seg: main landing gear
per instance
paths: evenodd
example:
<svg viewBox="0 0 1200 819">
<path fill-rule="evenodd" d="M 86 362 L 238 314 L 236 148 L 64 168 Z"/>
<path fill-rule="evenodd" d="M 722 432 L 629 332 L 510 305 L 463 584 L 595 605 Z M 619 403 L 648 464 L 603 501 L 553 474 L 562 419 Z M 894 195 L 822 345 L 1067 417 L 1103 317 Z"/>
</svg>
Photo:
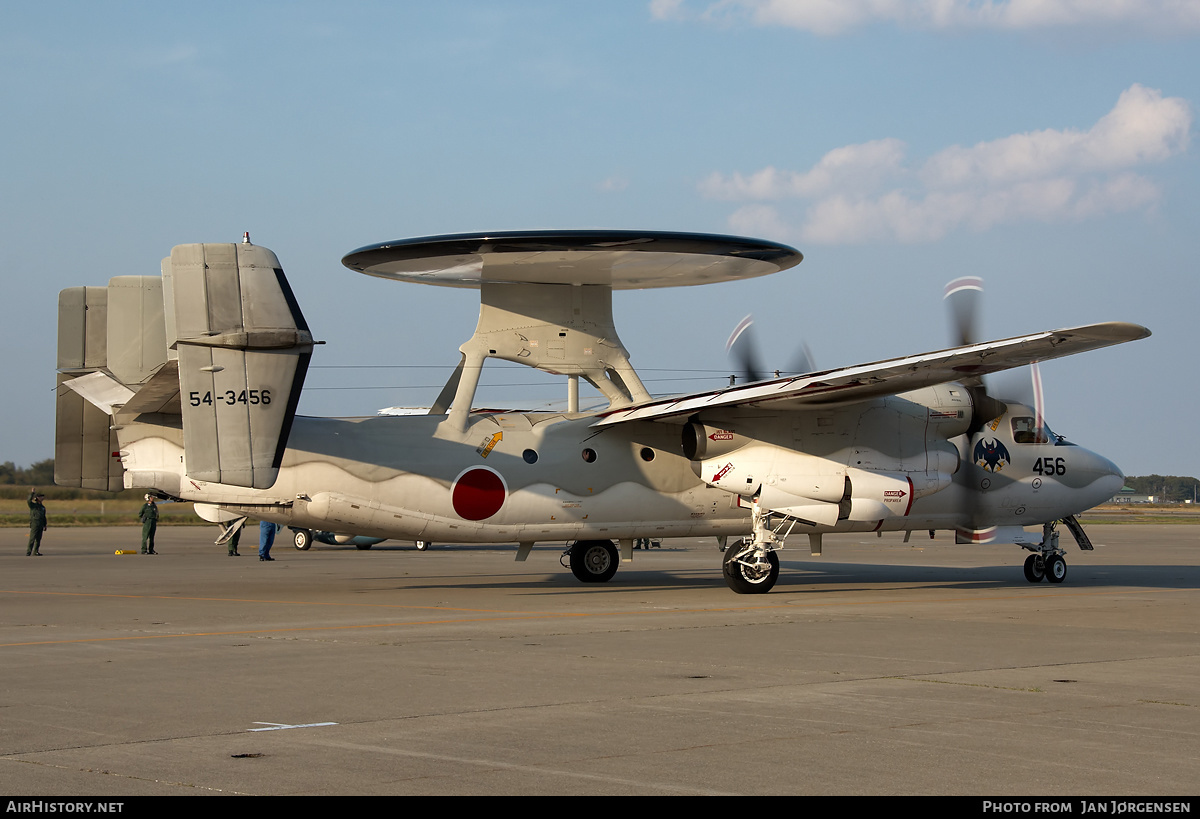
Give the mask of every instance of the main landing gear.
<svg viewBox="0 0 1200 819">
<path fill-rule="evenodd" d="M 729 588 L 740 594 L 763 594 L 769 592 L 778 580 L 780 565 L 776 550 L 781 545 L 781 539 L 771 528 L 770 514 L 761 509 L 757 496 L 752 500 L 752 537 L 738 541 L 725 548 L 722 563 L 723 574 Z"/>
<path fill-rule="evenodd" d="M 569 566 L 573 574 L 579 581 L 587 583 L 603 583 L 611 579 L 616 573 L 619 563 L 619 552 L 610 540 L 587 540 L 576 542 L 565 551 L 560 558 L 560 562 Z"/>
<path fill-rule="evenodd" d="M 293 529 L 293 542 L 297 550 L 306 551 L 310 549 L 313 541 L 313 532 L 309 529 Z"/>
<path fill-rule="evenodd" d="M 780 564 L 775 551 L 754 547 L 749 540 L 739 540 L 727 548 L 723 557 L 723 572 L 727 585 L 735 592 L 741 594 L 758 594 L 767 593 L 775 584 L 779 576 Z"/>
</svg>

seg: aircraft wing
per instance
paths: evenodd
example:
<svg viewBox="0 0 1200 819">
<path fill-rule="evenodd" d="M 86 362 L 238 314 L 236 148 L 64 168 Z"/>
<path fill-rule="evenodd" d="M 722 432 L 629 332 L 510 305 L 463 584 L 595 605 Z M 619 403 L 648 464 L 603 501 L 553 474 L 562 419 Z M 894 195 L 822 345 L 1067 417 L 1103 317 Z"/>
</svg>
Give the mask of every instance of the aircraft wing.
<svg viewBox="0 0 1200 819">
<path fill-rule="evenodd" d="M 725 407 L 748 406 L 773 409 L 791 409 L 852 403 L 948 382 L 970 379 L 992 373 L 1148 337 L 1151 331 L 1137 324 L 1113 322 L 1032 334 L 844 368 L 740 385 L 719 390 L 674 397 L 601 413 L 593 426 L 603 426 L 634 420 L 657 420 L 691 415 L 702 410 Z"/>
</svg>

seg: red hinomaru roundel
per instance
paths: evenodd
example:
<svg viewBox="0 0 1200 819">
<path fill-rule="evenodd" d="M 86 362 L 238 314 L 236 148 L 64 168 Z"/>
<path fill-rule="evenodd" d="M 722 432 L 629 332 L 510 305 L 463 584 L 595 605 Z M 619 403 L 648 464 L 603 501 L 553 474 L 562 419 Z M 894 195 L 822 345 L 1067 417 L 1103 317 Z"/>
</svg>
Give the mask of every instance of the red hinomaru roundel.
<svg viewBox="0 0 1200 819">
<path fill-rule="evenodd" d="M 467 520 L 478 521 L 486 519 L 497 513 L 503 505 L 507 496 L 507 488 L 501 476 L 495 470 L 477 465 L 464 471 L 454 481 L 451 489 L 453 508 L 460 517 Z"/>
</svg>

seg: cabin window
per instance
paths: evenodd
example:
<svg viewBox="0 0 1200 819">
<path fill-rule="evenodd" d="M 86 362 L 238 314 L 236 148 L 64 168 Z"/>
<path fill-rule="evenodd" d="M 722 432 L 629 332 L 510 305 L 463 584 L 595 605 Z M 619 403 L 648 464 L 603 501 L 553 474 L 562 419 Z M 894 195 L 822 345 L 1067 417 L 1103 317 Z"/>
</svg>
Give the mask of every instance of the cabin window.
<svg viewBox="0 0 1200 819">
<path fill-rule="evenodd" d="M 538 459 L 538 455 L 536 451 L 532 449 L 525 449 L 523 453 L 523 458 L 526 463 L 531 464 L 535 464 Z"/>
<path fill-rule="evenodd" d="M 654 450 L 648 447 L 643 447 L 640 452 L 641 459 L 648 462 L 654 460 L 655 456 Z"/>
<path fill-rule="evenodd" d="M 582 451 L 582 456 L 583 460 L 588 463 L 592 463 L 596 461 L 597 455 L 595 451 L 591 448 L 587 448 Z"/>
</svg>

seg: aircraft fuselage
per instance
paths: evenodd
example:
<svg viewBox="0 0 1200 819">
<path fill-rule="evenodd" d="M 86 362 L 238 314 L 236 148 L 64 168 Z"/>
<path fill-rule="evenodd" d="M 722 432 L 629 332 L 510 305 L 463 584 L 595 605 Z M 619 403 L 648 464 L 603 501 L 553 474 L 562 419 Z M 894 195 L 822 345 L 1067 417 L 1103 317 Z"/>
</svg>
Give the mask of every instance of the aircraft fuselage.
<svg viewBox="0 0 1200 819">
<path fill-rule="evenodd" d="M 386 538 L 463 543 L 500 543 L 746 534 L 751 496 L 775 497 L 799 522 L 796 533 L 942 529 L 968 525 L 964 510 L 983 508 L 996 525 L 1034 526 L 1073 514 L 1108 499 L 1121 488 L 1122 474 L 1110 461 L 1083 448 L 1023 430 L 1033 413 L 1018 405 L 968 439 L 963 413 L 953 411 L 955 384 L 839 407 L 802 412 L 770 412 L 746 407 L 689 423 L 635 422 L 596 428 L 593 415 L 474 413 L 465 431 L 452 430 L 445 415 L 329 419 L 296 417 L 276 485 L 261 491 L 182 478 L 179 497 L 292 526 Z M 705 448 L 686 457 L 688 435 L 705 435 Z"/>
</svg>

